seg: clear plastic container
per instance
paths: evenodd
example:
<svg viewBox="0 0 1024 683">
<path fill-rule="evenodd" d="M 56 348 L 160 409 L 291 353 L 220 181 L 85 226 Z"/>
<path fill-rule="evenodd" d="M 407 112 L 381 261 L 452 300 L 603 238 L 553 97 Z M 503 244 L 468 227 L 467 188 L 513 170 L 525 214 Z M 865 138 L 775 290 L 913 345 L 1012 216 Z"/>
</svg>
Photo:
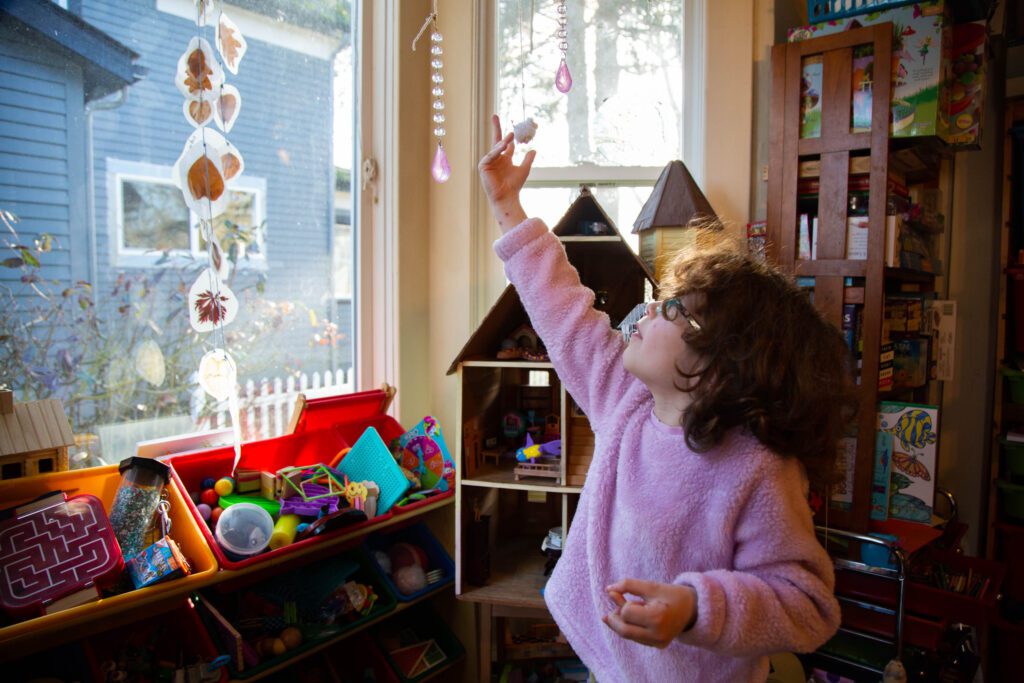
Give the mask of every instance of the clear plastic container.
<svg viewBox="0 0 1024 683">
<path fill-rule="evenodd" d="M 229 557 L 243 559 L 258 554 L 267 548 L 274 529 L 274 522 L 270 514 L 260 506 L 250 503 L 237 503 L 225 509 L 219 518 L 216 526 L 215 535 L 217 542 Z"/>
<path fill-rule="evenodd" d="M 164 487 L 168 483 L 170 471 L 161 461 L 133 456 L 122 460 L 119 466 L 121 478 L 110 513 L 110 520 L 125 560 L 130 560 L 149 545 L 150 535 L 155 513 L 160 502 Z"/>
</svg>

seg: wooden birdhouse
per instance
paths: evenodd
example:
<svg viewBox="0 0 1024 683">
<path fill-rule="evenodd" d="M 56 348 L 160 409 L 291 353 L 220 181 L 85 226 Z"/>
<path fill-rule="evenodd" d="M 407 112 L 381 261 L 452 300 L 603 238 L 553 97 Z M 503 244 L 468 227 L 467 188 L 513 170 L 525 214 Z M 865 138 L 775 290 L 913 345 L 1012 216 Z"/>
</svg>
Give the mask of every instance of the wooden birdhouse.
<svg viewBox="0 0 1024 683">
<path fill-rule="evenodd" d="M 659 283 L 663 280 L 672 258 L 679 250 L 693 245 L 697 232 L 692 226 L 696 222 L 700 224 L 718 225 L 718 219 L 712 207 L 682 161 L 673 160 L 663 169 L 650 196 L 647 200 L 634 224 L 633 234 L 640 234 L 640 255 Z"/>
<path fill-rule="evenodd" d="M 52 399 L 19 403 L 14 403 L 12 391 L 0 389 L 0 479 L 5 480 L 51 472 L 69 470 L 68 449 L 74 442 L 71 428 L 60 400 Z"/>
</svg>

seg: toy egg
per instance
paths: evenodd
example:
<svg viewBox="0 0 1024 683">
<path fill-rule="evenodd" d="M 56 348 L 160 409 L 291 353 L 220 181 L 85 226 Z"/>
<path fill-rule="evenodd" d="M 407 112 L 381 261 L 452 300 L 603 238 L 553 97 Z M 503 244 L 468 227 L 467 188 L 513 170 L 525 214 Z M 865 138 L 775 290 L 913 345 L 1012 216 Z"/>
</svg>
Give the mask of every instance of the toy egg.
<svg viewBox="0 0 1024 683">
<path fill-rule="evenodd" d="M 285 628 L 280 634 L 279 638 L 284 644 L 287 649 L 291 650 L 301 645 L 303 639 L 302 632 L 297 628 L 293 626 Z"/>
<path fill-rule="evenodd" d="M 273 638 L 271 642 L 270 648 L 273 656 L 279 656 L 285 654 L 287 648 L 284 642 L 281 638 Z"/>
<path fill-rule="evenodd" d="M 215 479 L 211 477 L 208 477 L 203 479 L 200 485 L 201 490 L 212 489 L 215 485 Z"/>
<path fill-rule="evenodd" d="M 219 501 L 219 497 L 216 491 L 211 488 L 203 491 L 200 496 L 201 503 L 208 505 L 211 509 L 217 506 Z"/>
<path fill-rule="evenodd" d="M 208 504 L 204 503 L 197 504 L 197 509 L 201 516 L 205 521 L 210 521 L 212 513 L 212 509 Z"/>
<path fill-rule="evenodd" d="M 218 521 L 220 517 L 223 512 L 223 508 L 220 507 L 216 507 L 211 510 L 210 522 L 214 524 Z"/>
<path fill-rule="evenodd" d="M 218 480 L 215 484 L 213 488 L 217 495 L 222 497 L 230 495 L 235 490 L 235 484 L 234 480 L 228 477 L 225 477 Z"/>
</svg>

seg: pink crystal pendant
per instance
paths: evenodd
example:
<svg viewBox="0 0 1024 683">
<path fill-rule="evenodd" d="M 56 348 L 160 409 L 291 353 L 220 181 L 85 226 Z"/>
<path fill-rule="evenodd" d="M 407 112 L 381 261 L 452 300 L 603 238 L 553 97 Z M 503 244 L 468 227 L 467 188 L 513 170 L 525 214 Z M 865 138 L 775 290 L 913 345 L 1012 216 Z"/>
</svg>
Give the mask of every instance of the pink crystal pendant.
<svg viewBox="0 0 1024 683">
<path fill-rule="evenodd" d="M 446 155 L 439 141 L 433 161 L 431 169 L 431 174 L 434 180 L 440 183 L 446 182 L 451 177 L 451 169 Z"/>
<path fill-rule="evenodd" d="M 558 91 L 562 93 L 567 93 L 571 90 L 573 83 L 570 71 L 564 58 L 563 58 L 557 71 L 555 81 L 555 85 Z"/>
</svg>

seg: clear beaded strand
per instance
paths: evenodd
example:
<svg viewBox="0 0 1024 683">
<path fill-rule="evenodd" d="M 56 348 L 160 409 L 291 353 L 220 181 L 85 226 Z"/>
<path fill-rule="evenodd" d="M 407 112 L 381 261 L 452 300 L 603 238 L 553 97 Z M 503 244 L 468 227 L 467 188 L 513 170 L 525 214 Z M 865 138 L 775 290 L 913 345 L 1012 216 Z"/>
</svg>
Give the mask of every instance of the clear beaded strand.
<svg viewBox="0 0 1024 683">
<path fill-rule="evenodd" d="M 433 133 L 437 140 L 437 148 L 432 165 L 431 173 L 435 181 L 442 183 L 448 180 L 451 174 L 450 166 L 442 144 L 442 139 L 446 135 L 445 122 L 444 84 L 443 67 L 443 36 L 437 27 L 435 14 L 431 35 L 431 53 L 432 107 Z"/>
<path fill-rule="evenodd" d="M 560 42 L 558 46 L 561 53 L 561 61 L 555 77 L 555 85 L 558 91 L 564 94 L 571 90 L 573 83 L 570 71 L 567 64 L 567 52 L 568 48 L 567 35 L 567 15 L 566 0 L 560 0 L 557 7 L 558 19 L 558 28 L 556 32 L 556 36 Z"/>
</svg>

